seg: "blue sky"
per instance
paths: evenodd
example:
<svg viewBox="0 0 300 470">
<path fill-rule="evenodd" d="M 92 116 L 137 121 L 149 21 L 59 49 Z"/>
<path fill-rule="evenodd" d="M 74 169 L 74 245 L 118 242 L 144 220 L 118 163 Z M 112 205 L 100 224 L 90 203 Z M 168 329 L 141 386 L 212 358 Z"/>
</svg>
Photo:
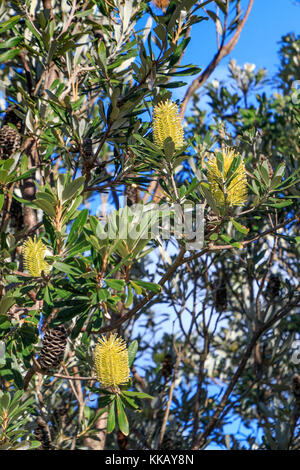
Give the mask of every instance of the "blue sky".
<svg viewBox="0 0 300 470">
<path fill-rule="evenodd" d="M 257 68 L 267 68 L 269 78 L 276 73 L 279 63 L 278 50 L 281 37 L 291 32 L 299 33 L 300 17 L 300 1 L 292 0 L 254 0 L 254 5 L 238 42 L 232 53 L 223 59 L 210 79 L 215 78 L 222 79 L 227 76 L 227 68 L 228 64 L 231 59 L 236 59 L 238 64 L 242 65 L 247 62 L 256 64 Z M 211 60 L 217 49 L 215 28 L 212 20 L 202 22 L 197 25 L 193 26 L 191 40 L 182 64 L 192 63 L 204 69 Z M 184 88 L 174 92 L 174 97 L 181 99 L 184 93 Z M 242 3 L 245 9 L 247 2 L 243 0 Z M 192 81 L 193 77 L 188 81 Z"/>
</svg>

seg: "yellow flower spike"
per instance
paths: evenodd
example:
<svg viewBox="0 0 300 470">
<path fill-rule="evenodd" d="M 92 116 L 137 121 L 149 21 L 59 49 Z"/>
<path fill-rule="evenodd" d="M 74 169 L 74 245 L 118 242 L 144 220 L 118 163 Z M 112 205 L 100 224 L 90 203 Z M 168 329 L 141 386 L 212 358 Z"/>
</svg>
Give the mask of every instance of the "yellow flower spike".
<svg viewBox="0 0 300 470">
<path fill-rule="evenodd" d="M 48 250 L 45 244 L 41 240 L 37 240 L 35 235 L 34 239 L 30 238 L 23 243 L 22 252 L 23 253 L 24 267 L 33 277 L 40 277 L 43 270 L 46 275 L 51 271 L 51 267 L 44 259 Z"/>
<path fill-rule="evenodd" d="M 225 183 L 229 169 L 232 163 L 238 156 L 233 149 L 226 149 L 222 151 L 224 166 L 222 173 L 218 167 L 216 156 L 213 156 L 208 162 L 209 166 L 207 176 L 211 189 L 213 195 L 216 201 L 218 206 L 241 206 L 247 202 L 247 183 L 245 167 L 243 160 L 242 159 L 232 178 L 230 178 L 229 184 Z"/>
<path fill-rule="evenodd" d="M 168 137 L 171 137 L 175 145 L 175 149 L 181 148 L 184 143 L 184 135 L 183 130 L 182 121 L 178 113 L 178 109 L 177 105 L 169 100 L 156 105 L 153 110 L 153 138 L 154 142 L 158 147 L 163 148 L 164 142 Z"/>
<path fill-rule="evenodd" d="M 109 338 L 102 336 L 98 341 L 98 343 L 95 348 L 94 360 L 98 379 L 100 383 L 104 388 L 111 387 L 115 387 L 126 384 L 130 378 L 130 373 L 128 359 L 128 353 L 125 341 L 115 333 L 116 334 L 111 334 Z"/>
</svg>

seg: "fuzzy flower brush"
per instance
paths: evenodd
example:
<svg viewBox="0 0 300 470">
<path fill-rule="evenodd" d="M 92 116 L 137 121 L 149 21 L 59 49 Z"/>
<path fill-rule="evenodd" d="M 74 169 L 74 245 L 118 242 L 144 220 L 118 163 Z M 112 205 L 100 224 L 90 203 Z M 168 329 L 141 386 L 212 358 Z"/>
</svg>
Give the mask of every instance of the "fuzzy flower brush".
<svg viewBox="0 0 300 470">
<path fill-rule="evenodd" d="M 154 142 L 158 147 L 163 148 L 165 139 L 171 137 L 175 145 L 175 148 L 178 149 L 182 147 L 184 143 L 184 137 L 182 123 L 180 116 L 178 114 L 178 109 L 177 105 L 169 100 L 156 105 L 153 110 L 153 138 Z"/>
<path fill-rule="evenodd" d="M 102 387 L 106 388 L 111 387 L 117 387 L 125 384 L 129 381 L 130 375 L 128 360 L 128 353 L 125 341 L 115 333 L 108 338 L 104 337 L 104 336 L 99 339 L 95 349 L 94 360 L 98 379 Z"/>
<path fill-rule="evenodd" d="M 22 249 L 25 269 L 34 277 L 40 277 L 42 272 L 42 271 L 47 274 L 51 271 L 51 267 L 44 259 L 48 251 L 48 249 L 44 243 L 40 240 L 37 240 L 35 235 L 34 239 L 30 238 L 23 243 Z"/>
<path fill-rule="evenodd" d="M 208 170 L 207 174 L 208 182 L 210 183 L 211 191 L 219 207 L 220 206 L 241 206 L 247 202 L 247 183 L 245 167 L 243 160 L 241 160 L 235 169 L 229 173 L 229 171 L 233 164 L 238 162 L 238 156 L 233 149 L 226 149 L 222 151 L 223 159 L 223 167 L 222 169 L 218 166 L 216 154 L 208 162 Z"/>
</svg>

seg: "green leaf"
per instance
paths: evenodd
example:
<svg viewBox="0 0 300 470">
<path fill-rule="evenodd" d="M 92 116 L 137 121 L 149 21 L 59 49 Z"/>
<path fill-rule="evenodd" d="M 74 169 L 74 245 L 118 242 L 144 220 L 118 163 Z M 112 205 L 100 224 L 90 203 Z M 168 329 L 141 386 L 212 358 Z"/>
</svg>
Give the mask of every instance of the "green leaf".
<svg viewBox="0 0 300 470">
<path fill-rule="evenodd" d="M 43 210 L 43 212 L 49 216 L 54 218 L 56 217 L 56 213 L 55 209 L 51 203 L 45 200 L 41 199 L 37 199 L 33 201 L 33 204 L 37 207 Z"/>
<path fill-rule="evenodd" d="M 214 234 L 210 235 L 209 239 L 212 241 L 216 241 L 218 238 L 218 234 L 216 233 L 212 233 Z"/>
<path fill-rule="evenodd" d="M 129 284 L 127 288 L 128 290 L 128 294 L 125 304 L 125 308 L 129 308 L 132 305 L 133 301 L 133 293 L 132 288 Z"/>
<path fill-rule="evenodd" d="M 202 182 L 199 186 L 200 191 L 202 192 L 209 205 L 213 210 L 216 215 L 220 215 L 220 212 L 218 208 L 215 200 L 211 193 L 210 189 L 209 184 L 205 183 Z"/>
<path fill-rule="evenodd" d="M 293 204 L 293 201 L 291 200 L 285 200 L 285 201 L 274 203 L 267 202 L 265 205 L 276 208 L 281 208 L 289 206 Z"/>
<path fill-rule="evenodd" d="M 125 282 L 124 280 L 114 279 L 105 279 L 106 284 L 111 288 L 118 291 L 122 291 L 123 290 L 125 286 Z"/>
<path fill-rule="evenodd" d="M 81 190 L 83 185 L 84 185 L 85 179 L 84 177 L 80 177 L 78 178 L 67 185 L 64 189 L 62 193 L 62 200 L 63 202 L 67 200 L 72 199 L 76 193 L 77 193 Z"/>
<path fill-rule="evenodd" d="M 108 434 L 112 432 L 115 428 L 116 423 L 115 414 L 115 399 L 111 404 L 109 408 L 108 416 L 107 421 L 107 432 Z"/>
<path fill-rule="evenodd" d="M 154 397 L 144 392 L 130 391 L 122 391 L 122 394 L 125 395 L 132 397 L 136 397 L 140 399 L 154 399 Z"/>
<path fill-rule="evenodd" d="M 6 410 L 8 410 L 10 403 L 10 394 L 8 393 L 4 393 L 4 394 L 1 399 L 1 407 Z"/>
<path fill-rule="evenodd" d="M 121 398 L 123 401 L 125 406 L 126 406 L 136 411 L 139 410 L 140 410 L 140 406 L 135 398 L 136 397 L 131 397 L 124 395 L 126 394 L 121 393 Z"/>
<path fill-rule="evenodd" d="M 242 225 L 232 218 L 230 219 L 235 228 L 241 233 L 243 234 L 247 234 L 249 231 L 249 229 L 243 225 Z"/>
<path fill-rule="evenodd" d="M 142 293 L 142 288 L 135 283 L 134 281 L 130 280 L 130 283 L 135 291 L 137 295 L 143 294 Z"/>
<path fill-rule="evenodd" d="M 131 367 L 135 358 L 136 354 L 138 350 L 138 342 L 137 340 L 133 340 L 128 347 L 128 357 L 129 367 Z"/>
<path fill-rule="evenodd" d="M 117 396 L 116 401 L 117 408 L 117 412 L 118 424 L 120 429 L 123 434 L 127 436 L 129 433 L 129 425 L 127 417 L 125 412 L 123 403 L 120 397 L 121 396 Z"/>
<path fill-rule="evenodd" d="M 0 33 L 2 33 L 11 28 L 15 25 L 20 21 L 21 17 L 22 16 L 19 15 L 15 16 L 6 21 L 2 22 L 0 26 Z"/>
<path fill-rule="evenodd" d="M 77 240 L 78 236 L 85 224 L 86 224 L 89 212 L 88 209 L 85 209 L 81 211 L 79 215 L 72 224 L 68 239 L 67 245 L 71 244 Z"/>
<path fill-rule="evenodd" d="M 0 55 L 0 63 L 8 61 L 12 59 L 17 55 L 20 53 L 21 49 L 19 48 L 17 49 L 12 49 L 5 52 L 1 54 Z"/>
<path fill-rule="evenodd" d="M 4 185 L 5 185 L 5 184 L 8 180 L 8 171 L 3 169 L 1 169 L 0 172 L 0 183 Z"/>
<path fill-rule="evenodd" d="M 15 298 L 11 296 L 6 296 L 2 298 L 0 302 L 0 314 L 5 314 L 11 307 L 13 305 L 16 303 Z"/>
<path fill-rule="evenodd" d="M 161 291 L 161 286 L 158 284 L 150 282 L 139 280 L 133 280 L 135 281 L 130 281 L 130 282 L 143 288 L 149 290 L 153 292 L 158 293 Z"/>
<path fill-rule="evenodd" d="M 3 193 L 0 193 L 0 211 L 2 208 L 4 203 L 5 197 Z"/>
<path fill-rule="evenodd" d="M 58 269 L 57 270 L 62 272 L 65 273 L 73 275 L 77 275 L 77 276 L 82 274 L 81 271 L 74 267 L 62 262 L 56 261 L 54 265 L 54 268 Z"/>
<path fill-rule="evenodd" d="M 164 150 L 166 157 L 169 161 L 171 160 L 174 154 L 175 150 L 175 145 L 171 137 L 167 137 L 169 138 L 165 139 L 163 146 L 164 146 Z"/>
</svg>

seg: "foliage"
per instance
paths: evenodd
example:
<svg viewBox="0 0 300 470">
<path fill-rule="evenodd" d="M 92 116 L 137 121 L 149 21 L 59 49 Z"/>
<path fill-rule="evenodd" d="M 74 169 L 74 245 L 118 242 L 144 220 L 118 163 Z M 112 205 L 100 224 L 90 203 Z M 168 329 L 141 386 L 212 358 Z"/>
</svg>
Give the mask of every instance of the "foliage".
<svg viewBox="0 0 300 470">
<path fill-rule="evenodd" d="M 280 69 L 273 82 L 251 64 L 241 67 L 231 60 L 228 79 L 223 84 L 214 80 L 192 96 L 191 108 L 183 121 L 184 141 L 177 114 L 160 114 L 160 129 L 164 128 L 164 119 L 175 119 L 163 132 L 163 142 L 154 139 L 152 122 L 153 108 L 168 100 L 176 105 L 176 89 L 186 85 L 185 77 L 203 77 L 197 64 L 185 64 L 185 52 L 193 36 L 193 26 L 207 20 L 216 28 L 219 47 L 239 32 L 242 16 L 240 1 L 216 1 L 172 0 L 164 11 L 147 0 L 2 1 L 1 3 L 0 79 L 5 87 L 7 103 L 13 103 L 23 123 L 21 148 L 0 160 L 0 202 L 2 209 L 0 225 L 0 332 L 1 444 L 6 448 L 32 448 L 39 445 L 32 435 L 36 416 L 47 425 L 53 449 L 118 449 L 120 433 L 130 449 L 204 449 L 211 443 L 226 448 L 298 449 L 300 444 L 297 423 L 300 414 L 292 384 L 298 366 L 291 361 L 292 345 L 299 335 L 299 140 L 299 106 L 292 97 L 299 64 L 299 39 L 291 35 L 282 39 Z M 116 332 L 126 340 L 131 377 L 126 385 L 103 388 L 95 371 L 95 346 L 100 335 Z M 69 334 L 63 362 L 57 370 L 41 370 L 36 366 L 44 332 L 63 324 Z M 191 250 L 189 237 L 173 228 L 178 221 L 174 207 L 204 206 L 204 241 L 201 249 Z M 243 193 L 238 205 L 221 203 L 242 174 Z M 226 434 L 224 426 L 236 418 L 247 431 L 247 437 Z M 206 95 L 209 100 L 209 112 L 204 111 L 200 97 Z M 229 165 L 223 160 L 228 148 L 233 153 Z M 212 185 L 213 160 L 219 176 Z M 25 270 L 36 261 L 37 255 L 39 270 Z M 25 250 L 39 242 L 40 250 Z M 166 216 L 170 218 L 170 229 L 163 224 Z M 176 140 L 176 128 L 180 134 L 180 146 Z M 170 238 L 156 229 L 163 227 Z"/>
</svg>

